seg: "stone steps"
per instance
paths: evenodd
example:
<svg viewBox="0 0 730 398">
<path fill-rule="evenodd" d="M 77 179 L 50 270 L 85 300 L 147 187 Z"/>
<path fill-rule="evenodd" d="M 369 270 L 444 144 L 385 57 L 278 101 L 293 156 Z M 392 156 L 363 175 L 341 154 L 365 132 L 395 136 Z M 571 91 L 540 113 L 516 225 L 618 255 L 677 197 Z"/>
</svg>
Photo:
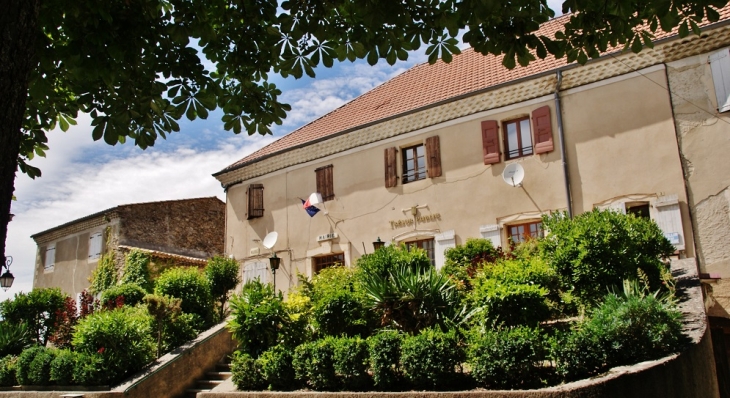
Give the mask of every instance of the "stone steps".
<svg viewBox="0 0 730 398">
<path fill-rule="evenodd" d="M 232 376 L 230 369 L 230 360 L 227 356 L 225 359 L 217 364 L 214 370 L 208 371 L 202 378 L 197 380 L 192 388 L 187 389 L 183 396 L 180 398 L 195 398 L 199 392 L 208 392 L 219 385 Z"/>
</svg>

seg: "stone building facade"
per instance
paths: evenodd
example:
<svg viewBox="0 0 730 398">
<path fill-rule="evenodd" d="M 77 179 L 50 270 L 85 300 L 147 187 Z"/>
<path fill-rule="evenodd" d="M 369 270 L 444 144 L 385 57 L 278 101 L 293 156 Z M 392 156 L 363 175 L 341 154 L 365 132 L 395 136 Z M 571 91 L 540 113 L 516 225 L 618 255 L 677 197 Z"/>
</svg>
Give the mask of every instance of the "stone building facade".
<svg viewBox="0 0 730 398">
<path fill-rule="evenodd" d="M 193 265 L 203 266 L 207 259 L 224 251 L 223 241 L 225 224 L 225 204 L 216 197 L 201 198 L 120 205 L 55 227 L 32 236 L 38 246 L 35 268 L 33 287 L 59 287 L 66 293 L 73 296 L 88 288 L 90 276 L 104 253 L 114 253 L 116 268 L 121 269 L 125 255 L 129 250 L 136 249 L 149 253 L 153 259 L 166 264 Z"/>
</svg>

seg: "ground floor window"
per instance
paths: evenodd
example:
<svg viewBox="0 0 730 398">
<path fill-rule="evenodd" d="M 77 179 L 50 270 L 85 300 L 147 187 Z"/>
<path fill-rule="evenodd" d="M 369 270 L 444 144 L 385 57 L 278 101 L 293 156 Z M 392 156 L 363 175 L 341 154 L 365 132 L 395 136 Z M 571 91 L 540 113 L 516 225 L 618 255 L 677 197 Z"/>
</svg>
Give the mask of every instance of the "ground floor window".
<svg viewBox="0 0 730 398">
<path fill-rule="evenodd" d="M 335 254 L 317 257 L 312 258 L 313 266 L 313 274 L 319 273 L 323 269 L 337 265 L 345 265 L 344 252 Z"/>
<path fill-rule="evenodd" d="M 508 231 L 510 244 L 514 245 L 518 243 L 521 243 L 529 239 L 536 238 L 542 238 L 544 234 L 541 221 L 537 221 L 535 222 L 530 222 L 521 224 L 513 225 L 508 226 Z"/>
<path fill-rule="evenodd" d="M 422 249 L 426 251 L 430 259 L 432 265 L 435 265 L 435 253 L 434 248 L 435 246 L 433 237 L 429 239 L 419 240 L 415 241 L 405 242 L 406 247 L 410 250 L 412 247 L 416 247 Z"/>
<path fill-rule="evenodd" d="M 640 218 L 650 219 L 650 212 L 649 203 L 645 202 L 636 202 L 634 203 L 626 203 L 625 206 L 627 214 L 632 214 L 637 217 Z"/>
</svg>

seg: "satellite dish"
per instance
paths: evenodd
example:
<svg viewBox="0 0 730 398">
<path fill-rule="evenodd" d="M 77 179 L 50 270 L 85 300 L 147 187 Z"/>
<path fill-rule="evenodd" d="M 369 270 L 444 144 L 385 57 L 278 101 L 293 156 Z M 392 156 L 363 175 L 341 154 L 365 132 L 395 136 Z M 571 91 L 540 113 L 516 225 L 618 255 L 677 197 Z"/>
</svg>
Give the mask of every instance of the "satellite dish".
<svg viewBox="0 0 730 398">
<path fill-rule="evenodd" d="M 269 250 L 273 248 L 278 238 L 278 233 L 274 231 L 267 234 L 262 243 L 263 246 Z"/>
<path fill-rule="evenodd" d="M 507 166 L 504 170 L 502 174 L 503 180 L 509 185 L 513 187 L 521 186 L 523 180 L 525 175 L 524 168 L 518 163 L 514 163 Z"/>
</svg>

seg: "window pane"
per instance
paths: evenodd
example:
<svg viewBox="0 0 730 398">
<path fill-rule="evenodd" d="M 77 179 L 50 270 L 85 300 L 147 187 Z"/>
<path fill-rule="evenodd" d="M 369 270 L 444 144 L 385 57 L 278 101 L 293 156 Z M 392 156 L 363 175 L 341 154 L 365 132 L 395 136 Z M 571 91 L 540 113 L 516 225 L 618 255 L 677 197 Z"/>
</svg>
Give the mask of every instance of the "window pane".
<svg viewBox="0 0 730 398">
<path fill-rule="evenodd" d="M 525 119 L 520 122 L 520 130 L 522 149 L 522 155 L 531 154 L 532 152 L 532 147 L 531 134 L 530 123 L 529 119 Z"/>
<path fill-rule="evenodd" d="M 518 151 L 517 124 L 515 123 L 510 123 L 506 125 L 507 131 L 507 135 L 508 141 L 507 139 L 509 157 L 513 157 L 518 156 Z"/>
<path fill-rule="evenodd" d="M 421 145 L 417 147 L 416 146 L 417 156 L 422 157 L 425 155 L 425 149 L 423 145 Z"/>
</svg>

